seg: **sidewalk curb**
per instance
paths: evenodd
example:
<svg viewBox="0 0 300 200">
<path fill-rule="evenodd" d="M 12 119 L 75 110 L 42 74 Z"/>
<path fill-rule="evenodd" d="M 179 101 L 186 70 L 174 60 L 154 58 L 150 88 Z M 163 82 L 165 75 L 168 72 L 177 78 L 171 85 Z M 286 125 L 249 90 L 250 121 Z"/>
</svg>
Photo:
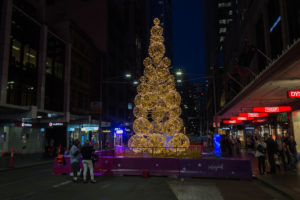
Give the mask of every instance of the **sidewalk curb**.
<svg viewBox="0 0 300 200">
<path fill-rule="evenodd" d="M 256 176 L 253 176 L 253 180 L 256 180 L 274 190 L 275 190 L 289 199 L 293 200 L 297 200 L 296 199 L 286 192 L 280 189 L 267 181 L 264 180 Z"/>
<path fill-rule="evenodd" d="M 15 170 L 26 168 L 34 167 L 37 166 L 44 165 L 48 164 L 53 163 L 53 160 L 49 160 L 51 161 L 45 161 L 31 164 L 23 165 L 17 167 L 9 168 L 0 169 L 0 173 L 3 172 L 5 172 Z"/>
</svg>

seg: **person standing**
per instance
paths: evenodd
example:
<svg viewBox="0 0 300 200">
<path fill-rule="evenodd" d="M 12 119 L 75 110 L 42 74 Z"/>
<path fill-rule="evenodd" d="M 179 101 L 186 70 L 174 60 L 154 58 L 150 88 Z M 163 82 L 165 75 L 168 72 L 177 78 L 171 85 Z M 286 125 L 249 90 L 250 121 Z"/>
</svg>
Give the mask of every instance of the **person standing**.
<svg viewBox="0 0 300 200">
<path fill-rule="evenodd" d="M 297 145 L 295 140 L 293 136 L 290 136 L 290 139 L 287 146 L 288 147 L 288 151 L 290 155 L 290 165 L 292 170 L 296 169 L 297 161 L 297 154 L 296 145 Z"/>
<path fill-rule="evenodd" d="M 259 138 L 256 143 L 256 148 L 255 157 L 259 158 L 258 159 L 258 166 L 260 174 L 260 175 L 264 175 L 266 170 L 265 159 L 266 150 L 267 146 L 265 142 L 264 143 L 264 138 Z"/>
<path fill-rule="evenodd" d="M 276 139 L 277 146 L 278 150 L 279 156 L 281 159 L 282 165 L 283 163 L 284 170 L 287 170 L 287 166 L 286 162 L 284 149 L 285 147 L 285 143 L 284 143 L 281 135 L 278 135 Z"/>
<path fill-rule="evenodd" d="M 275 161 L 274 156 L 277 150 L 277 146 L 271 135 L 270 135 L 266 141 L 265 141 L 267 145 L 267 151 L 270 167 L 270 172 L 271 174 L 275 174 L 276 172 L 275 165 Z"/>
<path fill-rule="evenodd" d="M 96 180 L 94 178 L 93 165 L 92 161 L 92 157 L 95 151 L 93 147 L 89 144 L 89 141 L 86 141 L 84 145 L 84 146 L 81 151 L 82 155 L 82 161 L 84 169 L 83 173 L 83 177 L 84 183 L 87 183 L 86 177 L 87 175 L 87 173 L 88 167 L 89 169 L 91 180 L 92 183 L 96 183 Z"/>
<path fill-rule="evenodd" d="M 73 175 L 73 182 L 77 182 L 78 180 L 78 172 L 80 168 L 79 164 L 80 162 L 80 153 L 79 144 L 80 144 L 79 140 L 75 140 L 73 143 L 73 144 L 70 150 L 70 162 L 72 167 Z"/>
</svg>

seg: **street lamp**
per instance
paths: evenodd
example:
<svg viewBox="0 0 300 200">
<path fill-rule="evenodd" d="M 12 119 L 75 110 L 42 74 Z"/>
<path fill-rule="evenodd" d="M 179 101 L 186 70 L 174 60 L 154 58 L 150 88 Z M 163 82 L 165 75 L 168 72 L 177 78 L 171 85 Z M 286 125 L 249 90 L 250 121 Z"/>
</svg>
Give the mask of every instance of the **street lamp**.
<svg viewBox="0 0 300 200">
<path fill-rule="evenodd" d="M 138 84 L 138 81 L 133 81 L 133 84 L 136 85 Z"/>
<path fill-rule="evenodd" d="M 176 74 L 177 76 L 181 76 L 182 75 L 182 71 L 177 71 Z"/>
<path fill-rule="evenodd" d="M 131 78 L 131 74 L 130 73 L 126 73 L 125 76 L 127 78 Z"/>
</svg>

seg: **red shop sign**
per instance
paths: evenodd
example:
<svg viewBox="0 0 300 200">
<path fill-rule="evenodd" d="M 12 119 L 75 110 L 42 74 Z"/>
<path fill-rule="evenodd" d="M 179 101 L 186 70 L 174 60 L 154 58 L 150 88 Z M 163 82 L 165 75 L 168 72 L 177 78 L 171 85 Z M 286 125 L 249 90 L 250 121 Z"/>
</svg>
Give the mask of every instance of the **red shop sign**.
<svg viewBox="0 0 300 200">
<path fill-rule="evenodd" d="M 252 121 L 254 123 L 261 123 L 267 121 L 264 119 L 257 119 Z"/>
<path fill-rule="evenodd" d="M 259 117 L 268 117 L 268 113 L 239 113 L 238 116 L 243 117 L 250 117 L 254 118 Z"/>
<path fill-rule="evenodd" d="M 289 106 L 278 106 L 276 107 L 254 107 L 253 110 L 254 112 L 258 112 L 273 113 L 277 113 L 282 112 L 291 111 L 291 107 Z"/>
<path fill-rule="evenodd" d="M 243 117 L 245 116 L 241 117 L 242 116 L 238 117 L 230 117 L 230 120 L 238 120 L 243 121 L 248 120 L 252 120 L 255 118 L 251 117 Z"/>
<path fill-rule="evenodd" d="M 240 120 L 223 120 L 223 123 L 228 124 L 233 124 L 242 123 L 242 121 Z"/>
<path fill-rule="evenodd" d="M 288 97 L 291 98 L 300 98 L 300 90 L 296 90 L 292 91 L 288 91 Z"/>
</svg>

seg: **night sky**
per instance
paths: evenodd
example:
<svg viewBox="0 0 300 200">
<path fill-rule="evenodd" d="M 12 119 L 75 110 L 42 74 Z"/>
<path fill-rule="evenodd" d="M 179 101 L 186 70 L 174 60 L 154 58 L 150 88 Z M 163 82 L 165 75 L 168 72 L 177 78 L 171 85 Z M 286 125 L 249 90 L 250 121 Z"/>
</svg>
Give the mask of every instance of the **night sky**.
<svg viewBox="0 0 300 200">
<path fill-rule="evenodd" d="M 173 0 L 172 2 L 173 38 L 173 66 L 176 68 L 183 68 L 187 73 L 191 73 L 204 74 L 205 72 L 204 42 L 203 22 L 202 9 L 202 0 Z"/>
</svg>

